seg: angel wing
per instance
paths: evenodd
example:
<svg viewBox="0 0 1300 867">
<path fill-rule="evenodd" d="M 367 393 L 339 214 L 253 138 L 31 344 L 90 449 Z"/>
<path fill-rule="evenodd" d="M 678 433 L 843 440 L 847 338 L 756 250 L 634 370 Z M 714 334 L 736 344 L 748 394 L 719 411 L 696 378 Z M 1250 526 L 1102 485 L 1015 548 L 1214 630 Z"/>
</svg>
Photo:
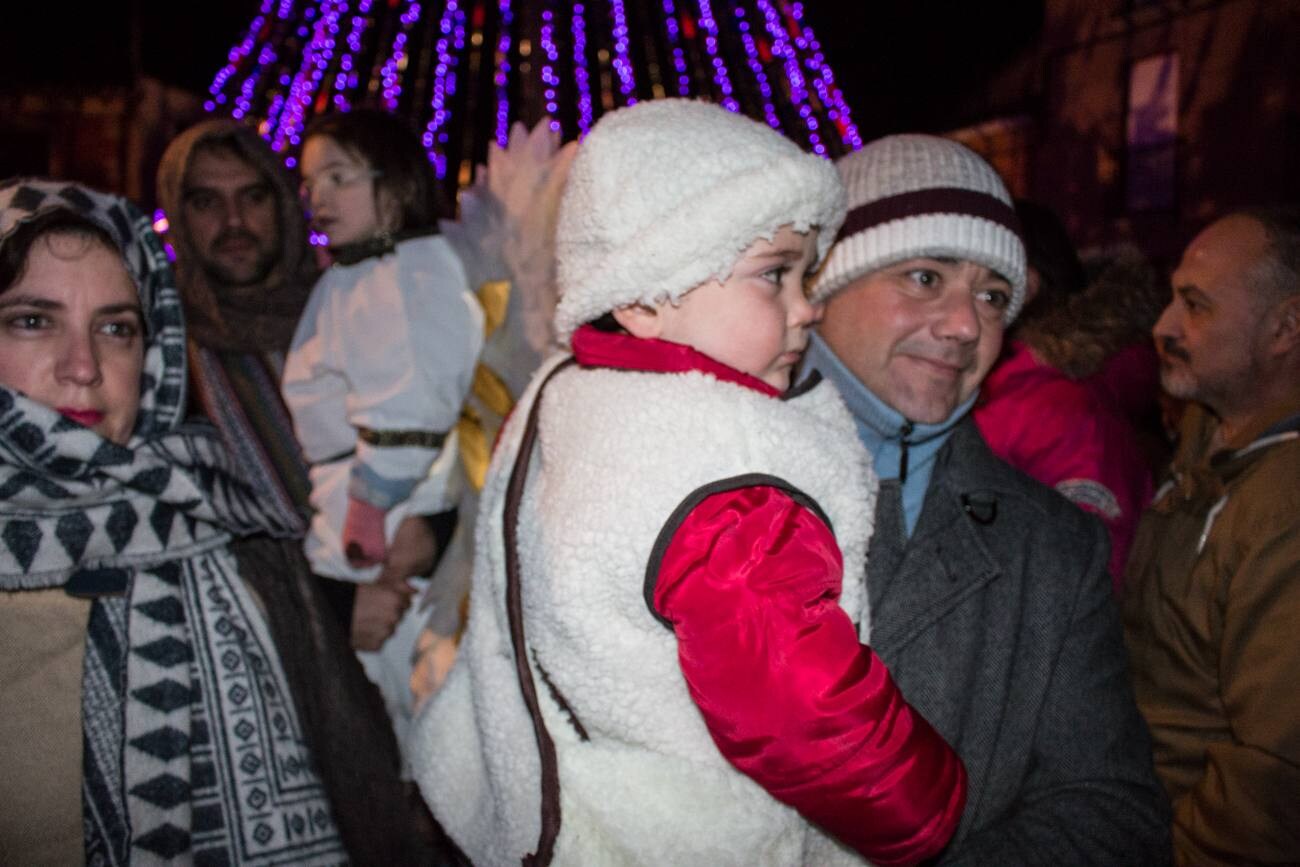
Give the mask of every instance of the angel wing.
<svg viewBox="0 0 1300 867">
<path fill-rule="evenodd" d="M 454 657 L 473 565 L 473 531 L 478 491 L 482 486 L 496 433 L 542 359 L 556 348 L 551 321 L 557 301 L 554 242 L 560 199 L 577 143 L 562 146 L 546 117 L 530 132 L 519 122 L 513 126 L 506 148 L 490 145 L 486 166 L 480 166 L 475 183 L 461 192 L 459 220 L 440 222 L 440 230 L 456 252 L 484 309 L 487 333 L 472 387 L 455 430 L 457 447 L 467 484 L 461 499 L 457 529 L 419 606 L 432 612 L 418 651 L 419 659 L 410 684 L 419 702 L 436 690 Z"/>
<path fill-rule="evenodd" d="M 519 394 L 542 359 L 555 348 L 551 321 L 557 301 L 554 242 L 560 197 L 578 143 L 561 146 L 559 134 L 551 129 L 549 118 L 543 118 L 530 132 L 518 121 L 512 128 L 506 148 L 490 145 L 486 166 L 480 166 L 475 183 L 461 192 L 459 220 L 442 222 L 440 229 L 460 256 L 473 288 L 508 280 L 510 288 L 503 320 L 486 341 L 481 361 L 499 375 L 514 395 Z"/>
</svg>

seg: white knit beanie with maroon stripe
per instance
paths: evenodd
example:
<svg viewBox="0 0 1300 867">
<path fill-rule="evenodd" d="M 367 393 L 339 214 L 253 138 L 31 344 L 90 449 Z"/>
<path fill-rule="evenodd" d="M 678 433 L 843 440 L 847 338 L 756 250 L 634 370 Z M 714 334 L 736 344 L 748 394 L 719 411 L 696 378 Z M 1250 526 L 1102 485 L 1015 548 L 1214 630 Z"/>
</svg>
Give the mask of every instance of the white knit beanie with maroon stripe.
<svg viewBox="0 0 1300 867">
<path fill-rule="evenodd" d="M 824 257 L 845 213 L 844 189 L 831 162 L 807 153 L 766 125 L 716 105 L 681 99 L 660 99 L 606 113 L 581 144 L 568 175 L 556 229 L 557 276 L 561 294 L 555 316 L 555 331 L 563 345 L 577 327 L 627 304 L 673 301 L 712 279 L 726 280 L 742 252 L 760 238 L 769 239 L 787 223 L 800 232 L 818 228 L 817 259 Z"/>
<path fill-rule="evenodd" d="M 1023 305 L 1026 277 L 1026 256 L 1010 194 L 992 167 L 974 152 L 954 141 L 926 135 L 908 134 L 884 137 L 838 160 L 836 165 L 847 188 L 849 210 L 833 248 L 811 287 L 815 300 L 822 301 L 861 276 L 900 261 L 922 257 L 965 259 L 986 266 L 1007 279 L 1012 286 L 1012 299 L 1003 319 L 1010 324 Z"/>
</svg>

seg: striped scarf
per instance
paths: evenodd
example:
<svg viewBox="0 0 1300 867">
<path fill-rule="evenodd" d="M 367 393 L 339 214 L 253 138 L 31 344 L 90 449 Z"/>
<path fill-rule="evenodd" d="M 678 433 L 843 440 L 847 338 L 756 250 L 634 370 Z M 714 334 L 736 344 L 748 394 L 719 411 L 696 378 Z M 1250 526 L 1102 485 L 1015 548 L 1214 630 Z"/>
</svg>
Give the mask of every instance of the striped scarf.
<svg viewBox="0 0 1300 867">
<path fill-rule="evenodd" d="M 246 477 L 263 496 L 267 508 L 298 537 L 305 533 L 311 513 L 309 503 L 310 486 L 306 466 L 293 430 L 291 418 L 281 396 L 279 382 L 284 353 L 279 351 L 260 353 L 215 350 L 191 341 L 189 345 L 190 369 L 196 407 L 216 425 Z"/>
</svg>

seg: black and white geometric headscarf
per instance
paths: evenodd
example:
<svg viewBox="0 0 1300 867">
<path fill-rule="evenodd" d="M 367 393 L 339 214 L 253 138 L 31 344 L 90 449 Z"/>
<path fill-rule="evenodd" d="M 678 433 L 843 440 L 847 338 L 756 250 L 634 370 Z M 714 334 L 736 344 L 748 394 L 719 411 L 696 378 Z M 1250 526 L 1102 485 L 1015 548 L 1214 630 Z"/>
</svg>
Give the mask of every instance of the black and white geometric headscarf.
<svg viewBox="0 0 1300 867">
<path fill-rule="evenodd" d="M 0 244 L 16 227 L 51 210 L 70 210 L 100 226 L 114 239 L 138 288 L 148 336 L 148 342 L 141 388 L 141 402 L 136 434 L 147 438 L 172 429 L 182 418 L 185 411 L 185 383 L 184 334 L 180 300 L 164 248 L 146 216 L 127 200 L 95 192 L 79 185 L 39 180 L 18 180 L 0 189 Z"/>
<path fill-rule="evenodd" d="M 0 576 L 5 588 L 62 586 L 84 569 L 124 570 L 220 544 L 231 536 L 260 532 L 291 536 L 291 529 L 277 526 L 233 467 L 214 429 L 203 422 L 182 424 L 185 408 L 186 358 L 181 306 L 167 257 L 147 218 L 129 202 L 75 185 L 28 180 L 0 189 L 0 245 L 22 223 L 55 208 L 73 211 L 103 227 L 117 243 L 138 289 L 146 326 L 146 344 L 137 427 L 126 446 L 115 444 L 39 403 L 0 385 L 0 495 L 6 520 L 0 535 Z M 101 583 L 73 586 L 87 595 L 121 590 Z"/>
<path fill-rule="evenodd" d="M 0 592 L 58 588 L 92 599 L 83 683 L 83 793 L 87 863 L 116 864 L 190 860 L 251 864 L 276 863 L 333 864 L 346 860 L 321 784 L 313 769 L 275 646 L 227 544 L 232 538 L 250 534 L 293 535 L 240 476 L 211 424 L 185 421 L 186 359 L 182 309 L 167 257 L 146 216 L 125 200 L 66 183 L 22 179 L 0 188 L 0 247 L 18 225 L 52 209 L 66 209 L 93 220 L 114 238 L 139 291 L 147 332 L 137 425 L 127 445 L 116 444 L 16 391 L 0 385 Z"/>
</svg>

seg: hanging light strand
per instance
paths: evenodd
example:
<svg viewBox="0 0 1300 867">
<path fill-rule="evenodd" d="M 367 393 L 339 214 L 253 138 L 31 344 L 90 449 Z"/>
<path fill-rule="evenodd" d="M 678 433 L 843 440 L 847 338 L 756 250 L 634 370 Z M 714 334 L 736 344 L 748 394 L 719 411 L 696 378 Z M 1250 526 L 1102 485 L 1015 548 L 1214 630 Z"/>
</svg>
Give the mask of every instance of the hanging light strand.
<svg viewBox="0 0 1300 867">
<path fill-rule="evenodd" d="M 406 45 L 409 37 L 409 33 L 421 16 L 421 4 L 415 0 L 408 0 L 407 6 L 399 19 L 400 28 L 395 36 L 390 54 L 380 70 L 382 103 L 388 111 L 397 111 L 402 90 L 402 75 L 407 65 Z"/>
<path fill-rule="evenodd" d="M 635 95 L 636 83 L 629 51 L 629 35 L 624 0 L 610 0 L 613 21 L 612 34 L 614 51 L 613 65 L 619 84 L 619 90 L 624 98 L 624 104 L 629 106 L 636 104 L 637 100 Z"/>
<path fill-rule="evenodd" d="M 577 115 L 580 135 L 585 136 L 594 122 L 594 112 L 587 55 L 586 50 L 587 45 L 584 4 L 577 2 L 572 7 L 572 23 L 574 78 L 577 92 Z"/>
<path fill-rule="evenodd" d="M 495 139 L 500 147 L 504 148 L 508 145 L 509 125 L 509 97 L 508 92 L 509 74 L 511 70 L 510 55 L 512 37 L 511 28 L 514 19 L 510 0 L 498 0 L 499 22 L 499 33 L 496 47 L 494 80 L 496 103 L 495 126 Z"/>
<path fill-rule="evenodd" d="M 699 12 L 699 22 L 705 33 L 705 45 L 713 70 L 713 79 L 721 94 L 721 104 L 730 111 L 739 112 L 740 106 L 733 94 L 733 87 L 724 61 L 720 54 L 718 25 L 712 13 L 710 0 L 698 0 Z"/>
<path fill-rule="evenodd" d="M 756 82 L 763 106 L 764 118 L 770 127 L 777 130 L 781 129 L 780 121 L 772 100 L 772 89 L 763 66 L 749 23 L 746 19 L 744 8 L 738 3 L 734 11 L 737 27 L 740 33 L 748 64 Z"/>
<path fill-rule="evenodd" d="M 814 86 L 827 109 L 829 117 L 838 127 L 843 143 L 855 150 L 861 148 L 863 143 L 856 125 L 852 119 L 850 109 L 839 87 L 835 84 L 833 72 L 822 51 L 811 26 L 803 24 L 803 4 L 795 1 L 790 8 L 790 14 L 800 33 L 795 43 L 806 50 L 805 65 L 813 75 Z"/>
<path fill-rule="evenodd" d="M 541 76 L 543 84 L 543 94 L 545 109 L 550 117 L 549 128 L 556 132 L 561 131 L 561 125 L 557 117 L 559 108 L 557 93 L 559 79 L 555 71 L 555 66 L 559 59 L 559 52 L 554 36 L 554 11 L 551 7 L 550 0 L 546 0 L 546 5 L 542 12 L 542 22 L 540 30 L 541 46 L 544 58 L 541 68 Z"/>
<path fill-rule="evenodd" d="M 335 77 L 333 88 L 333 104 L 338 111 L 349 111 L 352 106 L 347 94 L 355 90 L 359 83 L 359 75 L 356 68 L 356 55 L 360 52 L 362 37 L 369 23 L 369 14 L 373 0 L 361 0 L 356 11 L 351 18 L 349 31 L 345 40 L 346 50 L 341 56 L 338 71 Z"/>
<path fill-rule="evenodd" d="M 251 72 L 242 83 L 235 101 L 235 106 L 232 110 L 232 118 L 241 119 L 251 113 L 257 86 L 262 74 L 270 64 L 274 63 L 277 58 L 277 53 L 269 42 L 262 49 Z"/>
<path fill-rule="evenodd" d="M 690 93 L 690 77 L 685 55 L 685 50 L 681 43 L 680 27 L 678 23 L 678 14 L 673 0 L 662 0 L 662 5 L 664 12 L 665 29 L 673 61 L 674 68 L 677 74 L 676 81 L 678 94 L 683 97 L 688 97 Z"/>
<path fill-rule="evenodd" d="M 320 91 L 313 107 L 313 113 L 320 112 L 328 108 L 327 95 L 333 88 L 333 81 L 326 79 L 326 75 L 332 64 L 340 33 L 340 22 L 348 13 L 348 0 L 337 0 L 333 3 L 326 3 L 323 8 L 323 14 L 320 24 L 325 34 L 320 50 L 314 62 L 315 67 L 312 73 L 313 91 Z"/>
<path fill-rule="evenodd" d="M 299 28 L 299 34 L 305 36 L 310 32 L 312 37 L 304 49 L 298 74 L 293 79 L 279 125 L 271 139 L 272 148 L 282 153 L 286 148 L 299 145 L 302 131 L 317 88 L 332 57 L 333 45 L 338 32 L 337 21 L 339 13 L 344 4 L 326 1 L 316 9 L 305 9 L 304 17 L 309 19 L 320 13 L 313 27 L 309 31 L 306 25 Z M 288 156 L 285 164 L 292 168 L 296 163 L 296 157 Z"/>
<path fill-rule="evenodd" d="M 264 0 L 257 15 L 251 22 L 243 39 L 228 52 L 227 64 L 219 70 L 209 88 L 209 99 L 204 102 L 205 111 L 215 111 L 217 105 L 226 102 L 224 87 L 228 79 L 234 75 L 243 61 L 251 52 L 257 37 L 265 23 L 267 15 L 274 4 L 274 0 Z"/>
<path fill-rule="evenodd" d="M 757 0 L 759 9 L 763 16 L 771 42 L 773 54 L 782 60 L 789 88 L 790 100 L 805 126 L 809 143 L 815 153 L 825 155 L 826 149 L 818 132 L 819 123 L 810 104 L 807 86 L 794 47 L 791 43 L 780 15 L 769 0 Z"/>
<path fill-rule="evenodd" d="M 423 137 L 423 145 L 431 153 L 438 178 L 445 177 L 447 164 L 444 146 L 448 139 L 445 128 L 451 117 L 450 101 L 456 92 L 458 59 L 465 42 L 464 14 L 456 0 L 448 0 L 438 24 L 439 37 L 435 44 L 436 62 L 430 107 L 432 113 Z"/>
</svg>

